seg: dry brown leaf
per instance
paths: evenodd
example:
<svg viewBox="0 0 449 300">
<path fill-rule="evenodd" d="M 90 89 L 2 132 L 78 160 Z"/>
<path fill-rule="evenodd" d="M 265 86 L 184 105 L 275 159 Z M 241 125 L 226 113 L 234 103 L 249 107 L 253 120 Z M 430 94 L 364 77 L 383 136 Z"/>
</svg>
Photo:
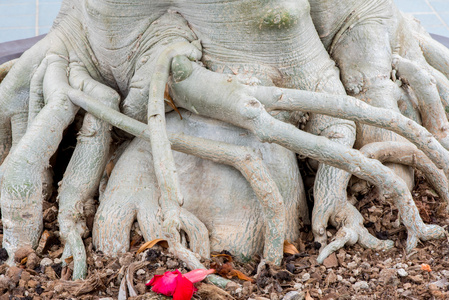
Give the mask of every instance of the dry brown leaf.
<svg viewBox="0 0 449 300">
<path fill-rule="evenodd" d="M 242 280 L 249 281 L 254 283 L 254 279 L 251 278 L 247 276 L 243 273 L 237 270 L 233 269 L 229 274 L 230 276 L 235 277 L 235 276 Z"/>
<path fill-rule="evenodd" d="M 234 269 L 230 263 L 226 263 L 221 265 L 219 264 L 211 264 L 211 268 L 212 268 L 216 269 L 218 274 L 224 277 L 231 278 L 233 277 L 228 274 Z"/>
<path fill-rule="evenodd" d="M 182 116 L 180 112 L 176 106 L 175 106 L 174 102 L 169 93 L 168 84 L 167 84 L 165 88 L 164 95 L 165 102 L 167 102 L 169 106 L 173 108 L 179 115 L 181 120 L 182 120 Z"/>
<path fill-rule="evenodd" d="M 221 276 L 229 279 L 233 277 L 237 277 L 242 280 L 253 282 L 255 280 L 247 276 L 243 273 L 239 271 L 234 269 L 232 263 L 228 262 L 223 264 L 221 266 L 216 264 L 211 264 L 211 268 L 215 268 L 217 273 Z"/>
<path fill-rule="evenodd" d="M 232 262 L 233 260 L 232 256 L 228 254 L 217 254 L 215 255 L 210 255 L 213 257 L 223 257 L 227 259 L 229 261 L 227 262 Z"/>
<path fill-rule="evenodd" d="M 161 244 L 159 245 L 165 248 L 168 248 L 168 242 L 164 239 L 156 239 L 145 243 L 137 250 L 136 254 L 137 254 L 141 253 L 147 249 L 149 249 L 153 247 L 157 244 Z"/>
<path fill-rule="evenodd" d="M 65 261 L 67 265 L 71 263 L 73 260 L 73 256 L 69 256 L 71 257 L 67 257 L 65 260 Z"/>
<path fill-rule="evenodd" d="M 113 170 L 115 166 L 114 161 L 111 160 L 106 166 L 106 173 L 108 178 L 110 177 Z"/>
<path fill-rule="evenodd" d="M 293 255 L 295 254 L 299 254 L 299 252 L 295 246 L 286 240 L 284 240 L 283 252 L 289 254 Z"/>
<path fill-rule="evenodd" d="M 21 265 L 25 265 L 28 259 L 28 257 L 24 257 L 20 262 Z"/>
</svg>

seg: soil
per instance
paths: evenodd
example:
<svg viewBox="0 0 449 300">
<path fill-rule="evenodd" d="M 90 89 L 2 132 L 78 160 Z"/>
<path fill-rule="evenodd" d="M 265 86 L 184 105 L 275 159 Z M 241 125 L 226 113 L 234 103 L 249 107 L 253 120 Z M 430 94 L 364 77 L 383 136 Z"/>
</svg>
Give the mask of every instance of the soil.
<svg viewBox="0 0 449 300">
<path fill-rule="evenodd" d="M 252 281 L 232 277 L 232 283 L 225 291 L 205 281 L 195 284 L 198 290 L 193 299 L 283 299 L 287 300 L 298 299 L 449 299 L 449 251 L 448 240 L 430 241 L 423 243 L 410 253 L 405 253 L 406 230 L 397 221 L 397 210 L 388 202 L 380 200 L 375 189 L 357 200 L 356 205 L 365 217 L 365 225 L 371 233 L 382 239 L 390 238 L 395 241 L 396 247 L 389 251 L 379 252 L 364 249 L 357 245 L 343 248 L 332 255 L 321 265 L 316 262 L 319 245 L 315 244 L 309 227 L 305 227 L 299 240 L 292 242 L 299 251 L 293 255 L 286 253 L 281 267 L 261 266 L 257 275 L 260 260 L 257 256 L 249 263 L 234 262 L 228 252 L 206 261 L 205 265 L 221 268 L 221 274 L 229 276 L 238 274 L 232 268 L 248 276 Z M 88 255 L 88 278 L 83 281 L 70 281 L 72 262 L 68 261 L 68 267 L 62 267 L 61 255 L 63 248 L 58 237 L 57 202 L 46 202 L 44 206 L 45 229 L 37 250 L 22 249 L 15 256 L 18 266 L 9 268 L 4 264 L 0 266 L 0 299 L 118 299 L 120 291 L 128 293 L 129 299 L 171 299 L 154 293 L 144 284 L 155 275 L 178 269 L 183 273 L 188 272 L 184 263 L 176 259 L 159 244 L 141 253 L 136 253 L 143 241 L 138 228 L 134 228 L 131 251 L 116 258 L 106 257 L 101 253 L 93 250 L 91 238 L 84 239 Z M 417 184 L 413 194 L 416 203 L 425 222 L 446 226 L 449 222 L 445 206 L 421 176 L 417 176 Z M 0 249 L 0 260 L 4 261 L 7 257 L 6 251 Z M 330 228 L 327 235 L 331 238 L 337 232 Z"/>
</svg>

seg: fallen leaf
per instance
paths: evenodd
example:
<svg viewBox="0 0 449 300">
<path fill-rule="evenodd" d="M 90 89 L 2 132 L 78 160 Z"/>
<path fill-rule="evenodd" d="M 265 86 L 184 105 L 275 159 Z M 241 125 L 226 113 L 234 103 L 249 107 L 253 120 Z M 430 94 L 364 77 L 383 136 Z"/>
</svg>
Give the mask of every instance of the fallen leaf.
<svg viewBox="0 0 449 300">
<path fill-rule="evenodd" d="M 229 274 L 230 275 L 233 277 L 237 277 L 242 280 L 249 281 L 254 283 L 254 279 L 251 278 L 247 276 L 243 273 L 237 270 L 233 269 Z"/>
<path fill-rule="evenodd" d="M 161 246 L 165 248 L 168 248 L 168 243 L 166 240 L 162 239 L 156 239 L 145 243 L 137 250 L 136 254 L 138 254 L 142 252 L 155 246 L 155 245 L 160 243 Z"/>
<path fill-rule="evenodd" d="M 106 172 L 108 179 L 111 175 L 112 171 L 113 170 L 115 166 L 114 161 L 111 160 L 106 166 Z"/>
<path fill-rule="evenodd" d="M 168 83 L 165 88 L 164 94 L 164 98 L 165 102 L 167 102 L 169 106 L 175 110 L 179 115 L 181 120 L 182 120 L 182 116 L 180 112 L 177 107 L 176 107 L 174 102 L 169 93 Z"/>
<path fill-rule="evenodd" d="M 24 257 L 20 262 L 21 265 L 25 265 L 28 259 L 28 257 Z"/>
<path fill-rule="evenodd" d="M 73 256 L 71 256 L 67 257 L 64 261 L 65 261 L 67 265 L 70 264 L 73 260 Z"/>
<path fill-rule="evenodd" d="M 227 277 L 230 275 L 228 275 L 233 269 L 232 265 L 230 263 L 226 263 L 221 265 L 216 263 L 212 263 L 214 264 L 211 264 L 211 268 L 212 268 L 216 269 L 218 274 L 224 277 L 232 278 L 232 275 L 231 277 Z"/>
<path fill-rule="evenodd" d="M 232 262 L 233 260 L 232 256 L 228 254 L 217 254 L 215 255 L 210 255 L 213 257 L 223 257 L 227 259 L 229 261 L 227 262 Z"/>
<path fill-rule="evenodd" d="M 425 264 L 421 264 L 421 270 L 424 271 L 431 272 L 432 270 L 430 266 L 431 265 Z"/>
<path fill-rule="evenodd" d="M 293 255 L 295 254 L 299 254 L 299 252 L 295 246 L 286 240 L 284 240 L 283 252 L 289 254 Z"/>
<path fill-rule="evenodd" d="M 229 279 L 233 277 L 237 277 L 242 280 L 253 282 L 255 280 L 247 276 L 243 273 L 237 270 L 235 270 L 230 262 L 227 262 L 227 263 L 220 265 L 216 263 L 212 264 L 211 263 L 211 268 L 217 269 L 216 270 L 217 274 L 221 276 Z"/>
</svg>

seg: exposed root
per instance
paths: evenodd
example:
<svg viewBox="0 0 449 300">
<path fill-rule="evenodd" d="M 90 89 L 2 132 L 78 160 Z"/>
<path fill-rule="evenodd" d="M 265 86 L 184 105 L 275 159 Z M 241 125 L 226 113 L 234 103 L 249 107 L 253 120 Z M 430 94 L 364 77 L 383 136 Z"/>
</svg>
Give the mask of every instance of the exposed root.
<svg viewBox="0 0 449 300">
<path fill-rule="evenodd" d="M 326 237 L 326 232 L 327 222 L 323 221 L 330 219 L 332 225 L 339 229 L 334 240 L 320 251 L 317 262 L 322 263 L 325 258 L 345 245 L 351 245 L 358 242 L 364 247 L 379 250 L 389 249 L 394 245 L 392 241 L 383 241 L 379 240 L 373 236 L 364 228 L 362 215 L 349 203 L 342 201 L 337 202 L 325 205 L 320 205 L 320 203 L 315 203 L 314 210 L 314 217 L 312 222 L 313 228 L 320 228 L 314 230 L 315 240 L 321 243 L 325 247 Z M 415 146 L 408 143 L 392 142 L 377 142 L 368 144 L 361 148 L 360 151 L 370 158 L 378 160 L 382 162 L 387 162 L 408 165 L 418 169 L 425 173 L 430 182 L 445 201 L 447 204 L 447 198 L 449 193 L 447 180 L 441 170 L 437 169 L 431 161 L 420 151 Z M 321 230 L 318 235 L 316 230 Z M 316 187 L 317 190 L 323 187 Z M 324 224 L 321 226 L 316 226 L 320 224 Z"/>
<path fill-rule="evenodd" d="M 264 104 L 268 111 L 277 109 L 288 110 L 296 110 L 309 111 L 317 113 L 324 114 L 390 130 L 404 137 L 417 146 L 422 151 L 440 168 L 444 170 L 447 175 L 449 174 L 449 152 L 424 128 L 418 124 L 400 114 L 388 109 L 378 108 L 362 102 L 353 97 L 336 95 L 320 94 L 310 92 L 284 89 L 274 89 L 266 87 L 258 87 L 258 91 L 254 95 Z"/>
<path fill-rule="evenodd" d="M 148 115 L 148 122 L 152 153 L 154 161 L 154 168 L 159 188 L 161 192 L 160 206 L 162 207 L 164 233 L 167 234 L 168 240 L 179 241 L 180 219 L 179 221 L 180 207 L 184 201 L 181 194 L 174 161 L 165 127 L 165 106 L 164 97 L 165 89 L 169 76 L 171 61 L 176 55 L 186 55 L 198 60 L 201 56 L 201 52 L 187 41 L 173 44 L 169 46 L 161 53 L 156 62 L 155 71 L 152 76 L 149 90 Z"/>
<path fill-rule="evenodd" d="M 226 121 L 252 131 L 262 142 L 274 142 L 298 153 L 344 170 L 379 186 L 388 196 L 392 198 L 400 212 L 403 222 L 409 233 L 407 248 L 408 252 L 414 248 L 418 239 L 424 240 L 442 238 L 445 234 L 441 227 L 433 225 L 424 225 L 407 187 L 402 180 L 398 180 L 392 171 L 375 160 L 368 159 L 358 151 L 334 143 L 323 137 L 318 137 L 303 132 L 290 125 L 277 120 L 270 116 L 264 109 L 261 103 L 253 97 L 246 94 L 244 88 L 238 87 L 236 83 L 230 82 L 226 76 L 209 72 L 194 65 L 194 69 L 190 77 L 185 80 L 172 85 L 172 90 L 178 105 L 185 108 L 195 107 L 199 114 Z M 205 81 L 217 88 L 213 90 L 208 89 L 203 85 Z M 426 130 L 410 121 L 403 125 L 409 124 L 424 131 Z M 338 106 L 334 105 L 329 110 L 338 111 Z M 390 116 L 394 112 L 388 111 Z M 330 98 L 333 96 L 322 95 Z M 440 146 L 445 154 L 445 149 Z M 308 103 L 314 103 L 309 99 Z M 440 145 L 435 140 L 436 145 Z"/>
<path fill-rule="evenodd" d="M 88 233 L 84 217 L 85 202 L 94 196 L 97 190 L 103 171 L 105 167 L 111 141 L 109 124 L 96 118 L 89 114 L 85 114 L 83 125 L 79 133 L 76 147 L 65 173 L 59 189 L 59 210 L 58 219 L 60 226 L 61 237 L 65 243 L 64 259 L 73 254 L 74 262 L 73 279 L 84 278 L 87 273 L 86 256 L 82 237 Z M 69 80 L 72 87 L 81 88 L 84 92 L 96 97 L 113 109 L 117 110 L 120 98 L 115 91 L 93 80 L 85 68 L 76 63 L 71 63 L 71 70 Z"/>
<path fill-rule="evenodd" d="M 391 248 L 394 246 L 394 242 L 390 240 L 380 240 L 370 234 L 363 224 L 363 217 L 357 209 L 348 202 L 339 203 L 339 207 L 332 211 L 331 223 L 339 229 L 335 236 L 335 239 L 321 250 L 317 260 L 320 264 L 331 254 L 346 245 L 352 245 L 358 242 L 362 247 L 378 250 L 386 250 Z"/>
<path fill-rule="evenodd" d="M 68 61 L 57 54 L 67 57 L 64 47 L 54 40 L 54 54 L 48 55 L 49 65 L 44 81 L 44 90 L 48 97 L 48 104 L 44 107 L 19 143 L 16 150 L 8 156 L 7 165 L 5 169 L 1 193 L 2 215 L 4 227 L 4 237 L 3 244 L 11 258 L 17 248 L 27 245 L 36 246 L 42 229 L 42 175 L 51 157 L 56 150 L 62 137 L 63 130 L 71 123 L 77 111 L 76 107 L 67 99 L 65 94 L 70 88 L 67 78 Z M 47 132 L 43 136 L 42 132 Z"/>
<path fill-rule="evenodd" d="M 0 83 L 6 76 L 10 70 L 17 61 L 19 59 L 14 59 L 10 61 L 8 61 L 0 65 Z"/>
<path fill-rule="evenodd" d="M 36 70 L 32 77 L 30 82 L 29 103 L 28 119 L 28 123 L 32 123 L 37 114 L 41 111 L 45 104 L 43 92 L 43 84 L 48 65 L 48 60 L 45 58 Z"/>
<path fill-rule="evenodd" d="M 446 114 L 442 105 L 438 89 L 437 88 L 435 79 L 426 71 L 416 63 L 396 55 L 393 61 L 393 67 L 397 70 L 399 75 L 405 78 L 409 82 L 417 97 L 424 127 L 430 131 L 446 149 L 449 149 L 449 123 L 447 119 Z"/>
<path fill-rule="evenodd" d="M 282 249 L 284 233 L 284 225 L 285 211 L 283 205 L 282 197 L 268 172 L 266 171 L 262 161 L 250 150 L 243 147 L 235 146 L 224 143 L 202 139 L 190 136 L 188 137 L 182 134 L 169 134 L 172 149 L 197 156 L 220 163 L 228 164 L 236 168 L 245 176 L 252 186 L 259 200 L 264 212 L 267 224 L 266 231 L 266 240 L 264 250 L 267 259 L 275 263 L 279 264 L 282 257 Z M 71 91 L 69 94 L 70 99 L 90 113 L 99 117 L 122 129 L 143 139 L 149 140 L 149 135 L 143 124 L 118 113 L 103 106 L 98 101 L 80 93 Z"/>
<path fill-rule="evenodd" d="M 413 34 L 418 41 L 423 54 L 426 60 L 430 65 L 444 74 L 449 79 L 449 50 L 444 46 L 436 41 L 430 36 L 426 32 L 426 34 L 418 31 L 414 31 Z"/>
<path fill-rule="evenodd" d="M 442 170 L 438 169 L 424 154 L 413 145 L 407 143 L 393 142 L 376 142 L 364 146 L 360 151 L 370 158 L 378 160 L 382 162 L 388 162 L 407 165 L 417 169 L 423 172 L 426 178 L 443 200 L 449 207 L 449 186 L 448 181 Z"/>
</svg>

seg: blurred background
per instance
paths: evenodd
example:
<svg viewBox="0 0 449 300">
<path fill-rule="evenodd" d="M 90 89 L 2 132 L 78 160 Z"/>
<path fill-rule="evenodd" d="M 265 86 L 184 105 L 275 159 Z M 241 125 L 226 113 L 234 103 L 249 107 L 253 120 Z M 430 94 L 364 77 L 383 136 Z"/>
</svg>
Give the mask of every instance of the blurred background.
<svg viewBox="0 0 449 300">
<path fill-rule="evenodd" d="M 60 8 L 61 0 L 57 1 L 46 0 L 0 0 L 0 43 L 9 41 L 37 36 L 48 32 Z M 394 0 L 395 2 L 402 11 L 413 14 L 429 32 L 449 37 L 449 0 Z"/>
</svg>

